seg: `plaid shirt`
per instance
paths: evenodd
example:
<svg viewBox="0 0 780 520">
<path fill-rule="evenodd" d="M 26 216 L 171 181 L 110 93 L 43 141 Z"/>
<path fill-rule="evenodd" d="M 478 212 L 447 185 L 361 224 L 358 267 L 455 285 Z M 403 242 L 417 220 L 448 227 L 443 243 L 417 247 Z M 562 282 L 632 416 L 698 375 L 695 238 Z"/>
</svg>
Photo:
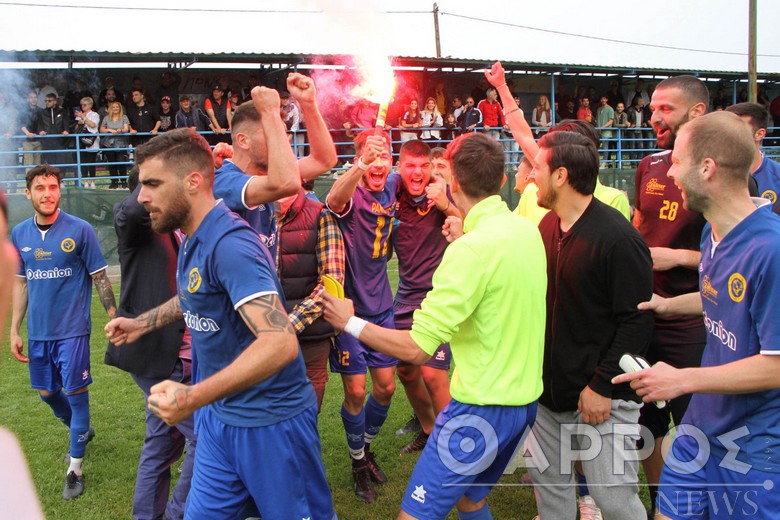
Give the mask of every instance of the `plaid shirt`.
<svg viewBox="0 0 780 520">
<path fill-rule="evenodd" d="M 344 284 L 345 270 L 345 252 L 342 234 L 334 217 L 327 209 L 323 208 L 320 214 L 318 225 L 318 239 L 316 250 L 320 280 L 314 288 L 311 294 L 294 307 L 288 317 L 297 334 L 301 332 L 323 314 L 324 306 L 322 298 L 324 286 L 321 280 L 321 275 L 328 274 Z M 279 222 L 280 232 L 288 221 L 283 217 Z"/>
</svg>

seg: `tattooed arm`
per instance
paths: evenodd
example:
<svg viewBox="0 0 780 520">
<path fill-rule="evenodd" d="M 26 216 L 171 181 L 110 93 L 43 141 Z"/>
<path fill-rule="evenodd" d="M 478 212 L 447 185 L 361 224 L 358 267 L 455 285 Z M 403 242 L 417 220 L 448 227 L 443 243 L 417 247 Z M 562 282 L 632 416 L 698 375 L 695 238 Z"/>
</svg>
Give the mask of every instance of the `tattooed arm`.
<svg viewBox="0 0 780 520">
<path fill-rule="evenodd" d="M 183 318 L 178 296 L 174 296 L 164 303 L 134 318 L 127 318 L 123 317 L 115 318 L 108 322 L 104 328 L 107 338 L 117 346 L 134 342 L 144 334 L 163 327 Z"/>
<path fill-rule="evenodd" d="M 116 302 L 110 281 L 108 277 L 105 269 L 104 269 L 92 275 L 93 280 L 102 304 L 111 320 L 116 317 Z"/>
<path fill-rule="evenodd" d="M 149 400 L 149 409 L 170 425 L 176 424 L 192 414 L 196 410 L 206 405 L 266 379 L 279 371 L 296 358 L 299 349 L 296 336 L 278 296 L 274 293 L 256 298 L 243 304 L 238 310 L 245 323 L 257 338 L 228 366 L 206 379 L 190 387 L 173 381 L 164 381 L 151 388 Z"/>
</svg>

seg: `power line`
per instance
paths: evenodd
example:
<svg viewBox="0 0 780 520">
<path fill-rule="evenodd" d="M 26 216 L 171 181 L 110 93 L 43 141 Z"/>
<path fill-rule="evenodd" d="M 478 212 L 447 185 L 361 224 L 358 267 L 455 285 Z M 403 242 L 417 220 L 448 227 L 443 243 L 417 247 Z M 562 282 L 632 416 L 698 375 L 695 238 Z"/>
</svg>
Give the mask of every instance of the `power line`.
<svg viewBox="0 0 780 520">
<path fill-rule="evenodd" d="M 217 8 L 178 8 L 156 7 L 110 6 L 100 6 L 84 5 L 8 2 L 0 2 L 0 6 L 25 7 L 74 9 L 109 10 L 151 12 L 164 12 L 187 13 L 197 12 L 217 14 L 221 13 L 234 14 L 323 14 L 327 13 L 346 14 L 366 14 L 362 11 L 338 10 L 309 10 L 305 9 L 297 10 L 244 9 Z M 430 14 L 432 11 L 376 11 L 371 14 Z"/>
<path fill-rule="evenodd" d="M 440 14 L 469 20 L 498 25 L 546 33 L 581 38 L 591 40 L 653 48 L 672 50 L 704 53 L 722 55 L 747 56 L 747 53 L 724 51 L 716 51 L 704 49 L 699 49 L 638 42 L 593 36 L 540 28 L 518 24 L 487 19 L 447 12 L 440 12 Z M 758 54 L 762 57 L 780 57 L 780 55 L 770 54 Z"/>
</svg>

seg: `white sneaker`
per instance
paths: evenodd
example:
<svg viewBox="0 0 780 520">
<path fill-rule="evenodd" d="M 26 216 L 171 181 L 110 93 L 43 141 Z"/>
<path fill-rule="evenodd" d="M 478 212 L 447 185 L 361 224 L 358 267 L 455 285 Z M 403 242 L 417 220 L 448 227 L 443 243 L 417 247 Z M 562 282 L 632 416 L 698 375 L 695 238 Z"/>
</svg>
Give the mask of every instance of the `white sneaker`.
<svg viewBox="0 0 780 520">
<path fill-rule="evenodd" d="M 587 495 L 578 499 L 578 504 L 580 515 L 580 520 L 604 520 L 600 510 L 591 496 Z"/>
</svg>

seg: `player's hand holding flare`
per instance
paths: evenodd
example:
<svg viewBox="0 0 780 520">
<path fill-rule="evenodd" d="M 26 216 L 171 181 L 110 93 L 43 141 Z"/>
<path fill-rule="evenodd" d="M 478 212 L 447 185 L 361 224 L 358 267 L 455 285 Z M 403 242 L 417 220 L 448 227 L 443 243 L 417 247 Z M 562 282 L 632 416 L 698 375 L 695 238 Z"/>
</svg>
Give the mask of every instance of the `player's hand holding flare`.
<svg viewBox="0 0 780 520">
<path fill-rule="evenodd" d="M 354 316 L 354 308 L 352 300 L 348 299 L 340 299 L 324 292 L 323 299 L 325 308 L 324 313 L 324 317 L 326 321 L 338 330 L 343 330 L 350 317 Z"/>
</svg>

